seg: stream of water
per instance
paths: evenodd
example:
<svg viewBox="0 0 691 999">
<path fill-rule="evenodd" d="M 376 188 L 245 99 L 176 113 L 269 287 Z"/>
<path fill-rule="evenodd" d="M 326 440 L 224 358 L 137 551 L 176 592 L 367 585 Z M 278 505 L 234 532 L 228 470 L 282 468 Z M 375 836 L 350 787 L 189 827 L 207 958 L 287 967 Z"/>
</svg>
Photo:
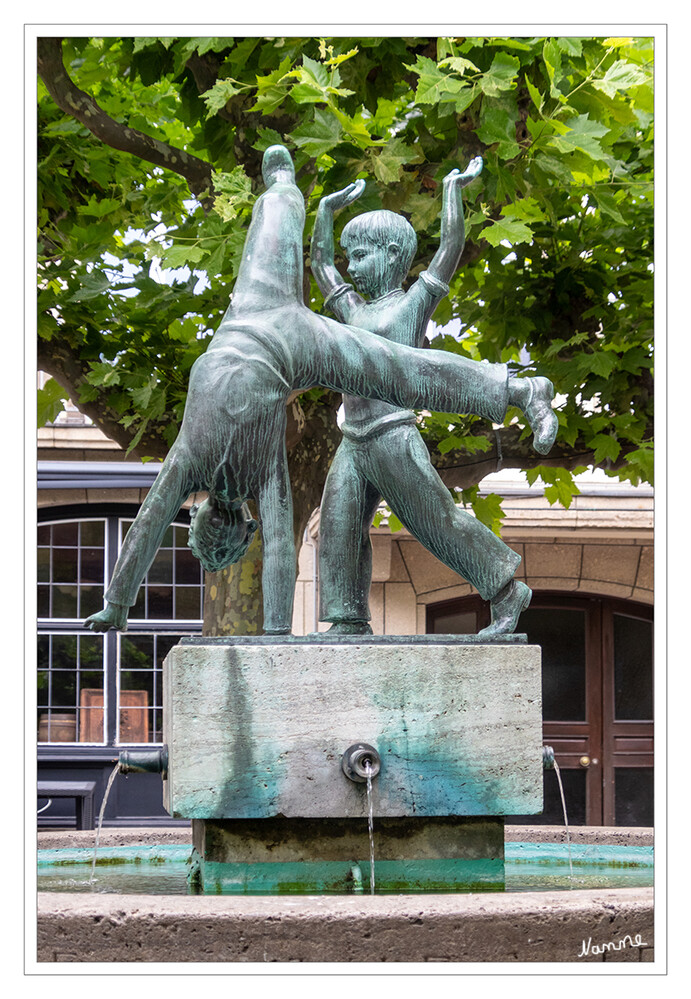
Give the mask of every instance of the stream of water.
<svg viewBox="0 0 691 999">
<path fill-rule="evenodd" d="M 374 848 L 373 825 L 373 810 L 372 787 L 372 770 L 371 765 L 368 760 L 365 767 L 367 778 L 368 821 L 368 825 L 370 849 L 370 894 L 375 895 L 375 871 Z"/>
<path fill-rule="evenodd" d="M 102 825 L 109 794 L 119 770 L 119 763 L 117 763 L 114 768 L 109 777 L 100 810 L 98 820 L 91 872 L 90 884 L 93 884 L 95 880 L 96 863 Z"/>
<path fill-rule="evenodd" d="M 573 883 L 573 870 L 570 835 L 566 805 L 562 782 L 559 767 L 555 758 L 554 763 L 554 768 L 558 781 L 563 811 L 567 845 L 570 875 L 570 882 Z"/>
</svg>

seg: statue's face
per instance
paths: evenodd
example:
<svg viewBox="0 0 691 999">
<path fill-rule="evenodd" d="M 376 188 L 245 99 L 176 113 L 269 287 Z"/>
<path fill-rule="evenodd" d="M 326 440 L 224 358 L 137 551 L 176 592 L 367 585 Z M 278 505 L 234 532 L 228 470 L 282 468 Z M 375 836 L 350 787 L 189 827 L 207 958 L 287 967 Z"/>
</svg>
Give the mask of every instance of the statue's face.
<svg viewBox="0 0 691 999">
<path fill-rule="evenodd" d="M 387 247 L 374 245 L 363 242 L 351 247 L 348 253 L 349 261 L 348 272 L 354 280 L 357 289 L 361 294 L 376 298 L 398 286 L 397 277 L 397 266 L 398 248 L 394 243 Z"/>
</svg>

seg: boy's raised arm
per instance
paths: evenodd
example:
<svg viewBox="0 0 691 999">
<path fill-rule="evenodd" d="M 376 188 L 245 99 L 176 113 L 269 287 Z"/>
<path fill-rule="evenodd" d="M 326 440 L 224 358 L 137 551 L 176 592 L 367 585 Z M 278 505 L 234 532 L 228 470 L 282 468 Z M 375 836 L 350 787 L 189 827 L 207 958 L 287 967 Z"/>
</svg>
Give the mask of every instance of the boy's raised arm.
<svg viewBox="0 0 691 999">
<path fill-rule="evenodd" d="M 428 273 L 448 285 L 456 270 L 465 244 L 465 233 L 461 190 L 479 175 L 483 167 L 482 157 L 475 157 L 469 164 L 465 172 L 461 174 L 458 169 L 453 170 L 444 178 L 442 208 L 440 246 L 428 268 Z"/>
<path fill-rule="evenodd" d="M 311 243 L 311 266 L 316 281 L 325 298 L 337 287 L 343 284 L 343 280 L 334 263 L 334 234 L 333 230 L 334 212 L 352 203 L 361 195 L 365 187 L 365 180 L 357 180 L 341 191 L 322 198 L 318 207 Z"/>
</svg>

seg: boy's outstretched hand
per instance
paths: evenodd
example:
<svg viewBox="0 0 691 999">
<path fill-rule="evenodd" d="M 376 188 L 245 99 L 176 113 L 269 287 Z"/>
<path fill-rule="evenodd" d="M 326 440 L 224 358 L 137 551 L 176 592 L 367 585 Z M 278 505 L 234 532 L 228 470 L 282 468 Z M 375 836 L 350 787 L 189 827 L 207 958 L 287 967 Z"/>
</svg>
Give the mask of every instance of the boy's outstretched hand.
<svg viewBox="0 0 691 999">
<path fill-rule="evenodd" d="M 352 183 L 342 190 L 329 195 L 321 199 L 320 205 L 324 205 L 333 211 L 336 211 L 347 206 L 359 198 L 365 188 L 365 179 L 360 179 Z"/>
<path fill-rule="evenodd" d="M 457 169 L 452 170 L 444 179 L 444 183 L 454 184 L 456 183 L 461 187 L 465 187 L 478 177 L 483 168 L 483 160 L 481 156 L 477 156 L 471 160 L 463 174 Z"/>
</svg>

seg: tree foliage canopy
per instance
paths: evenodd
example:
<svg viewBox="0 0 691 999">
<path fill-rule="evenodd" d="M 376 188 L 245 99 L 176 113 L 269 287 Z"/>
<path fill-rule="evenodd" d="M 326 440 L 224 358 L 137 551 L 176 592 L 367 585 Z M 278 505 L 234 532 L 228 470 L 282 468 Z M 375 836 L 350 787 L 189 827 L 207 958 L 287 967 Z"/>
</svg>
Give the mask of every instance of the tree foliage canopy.
<svg viewBox="0 0 691 999">
<path fill-rule="evenodd" d="M 498 462 L 543 476 L 549 499 L 567 503 L 576 489 L 570 471 L 593 463 L 634 482 L 652 480 L 653 136 L 652 40 L 644 38 L 252 38 L 97 38 L 39 39 L 39 240 L 38 295 L 39 366 L 54 376 L 41 394 L 39 420 L 54 418 L 66 394 L 110 436 L 139 455 L 161 458 L 176 436 L 184 406 L 188 373 L 227 307 L 254 198 L 261 188 L 261 152 L 278 140 L 290 146 L 307 206 L 305 255 L 319 198 L 362 176 L 368 181 L 364 197 L 337 218 L 337 234 L 352 214 L 382 207 L 407 214 L 419 238 L 412 276 L 428 264 L 439 237 L 442 177 L 480 153 L 486 162 L 481 178 L 465 191 L 467 241 L 461 267 L 433 320 L 444 329 L 434 345 L 551 378 L 558 394 L 559 438 L 551 456 L 539 459 L 517 412 L 496 432 L 480 419 L 452 414 L 425 414 L 422 429 L 435 463 L 450 486 L 460 486 L 482 519 L 496 527 L 501 515 L 496 502 L 478 497 L 476 485 Z M 334 394 L 314 390 L 292 403 L 289 436 L 295 485 L 311 480 L 297 504 L 300 525 L 315 507 L 336 439 Z M 306 292 L 317 311 L 322 299 L 313 282 Z"/>
</svg>

